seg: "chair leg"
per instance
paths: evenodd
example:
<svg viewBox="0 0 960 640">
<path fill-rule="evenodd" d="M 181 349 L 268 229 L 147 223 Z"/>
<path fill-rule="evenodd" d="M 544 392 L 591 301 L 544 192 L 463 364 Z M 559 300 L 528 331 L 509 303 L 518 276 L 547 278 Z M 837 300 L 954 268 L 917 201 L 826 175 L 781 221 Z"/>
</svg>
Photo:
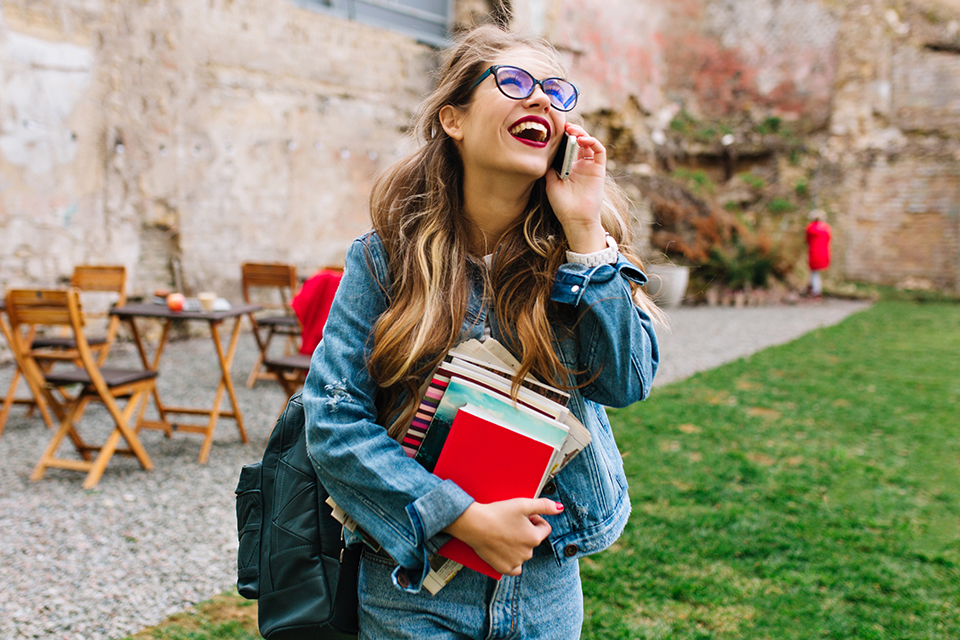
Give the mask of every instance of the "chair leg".
<svg viewBox="0 0 960 640">
<path fill-rule="evenodd" d="M 109 461 L 116 451 L 121 437 L 126 441 L 132 452 L 145 470 L 153 470 L 153 464 L 131 425 L 130 421 L 137 408 L 146 404 L 150 389 L 146 388 L 133 394 L 121 412 L 115 402 L 104 402 L 116 423 L 115 428 L 107 438 L 82 485 L 83 489 L 90 489 L 96 486 L 104 473 Z"/>
<path fill-rule="evenodd" d="M 46 468 L 57 461 L 55 454 L 64 437 L 69 435 L 76 446 L 79 441 L 78 452 L 89 448 L 82 441 L 75 429 L 73 419 L 79 412 L 80 402 L 76 401 L 65 413 L 61 425 L 50 441 L 30 477 L 33 482 L 43 478 Z M 77 465 L 85 465 L 90 463 L 83 461 L 77 461 Z"/>
<path fill-rule="evenodd" d="M 299 352 L 298 337 L 292 334 L 288 334 L 286 337 L 284 352 L 286 356 L 289 356 Z"/>
<path fill-rule="evenodd" d="M 0 435 L 2 435 L 8 416 L 10 410 L 15 400 L 15 393 L 19 383 L 20 373 L 19 368 L 14 368 L 13 377 L 6 396 L 3 401 L 2 407 L 0 407 Z"/>
<path fill-rule="evenodd" d="M 141 402 L 145 405 L 151 388 L 147 387 L 133 393 L 122 411 L 112 398 L 107 398 L 104 403 L 113 418 L 116 425 L 115 432 L 118 436 L 122 435 L 127 442 L 132 452 L 145 470 L 153 470 L 153 464 L 136 433 L 136 424 L 130 421 Z"/>
<path fill-rule="evenodd" d="M 138 436 L 136 428 L 141 420 L 150 395 L 150 389 L 145 389 L 131 397 L 123 413 L 123 425 L 120 429 L 131 450 L 145 470 L 152 470 L 154 465 Z M 130 420 L 134 414 L 138 415 L 135 421 Z"/>
<path fill-rule="evenodd" d="M 102 476 L 110 459 L 116 451 L 121 435 L 119 429 L 114 429 L 100 449 L 98 456 L 93 462 L 87 475 L 82 485 L 83 489 L 91 489 L 98 483 Z"/>
<path fill-rule="evenodd" d="M 246 383 L 247 388 L 253 388 L 259 376 L 263 361 L 265 359 L 269 345 L 269 335 L 265 342 L 260 332 L 260 328 L 251 315 L 252 333 L 258 349 L 258 355 L 256 361 L 249 374 Z"/>
<path fill-rule="evenodd" d="M 287 395 L 287 401 L 296 391 L 296 386 L 295 382 L 291 380 L 283 373 L 277 372 L 277 380 L 280 384 L 284 391 Z"/>
<path fill-rule="evenodd" d="M 22 373 L 17 367 L 14 372 L 7 394 L 0 409 L 0 435 L 2 435 L 11 408 L 14 403 L 28 405 L 27 417 L 32 417 L 35 409 L 40 411 L 41 416 L 48 428 L 54 428 L 55 424 L 48 408 L 41 394 L 36 394 L 31 386 L 32 399 L 26 399 L 16 400 L 15 395 Z"/>
<path fill-rule="evenodd" d="M 287 395 L 287 400 L 295 394 L 303 384 L 305 380 L 305 373 L 301 371 L 291 371 L 285 372 L 277 370 L 273 372 L 282 388 Z"/>
<path fill-rule="evenodd" d="M 73 427 L 67 434 L 73 443 L 79 454 L 83 459 L 88 461 L 92 459 L 90 451 L 97 449 L 86 444 L 76 430 L 75 426 L 82 417 L 90 401 L 89 397 L 80 397 L 75 400 L 79 405 L 71 418 L 71 423 Z"/>
<path fill-rule="evenodd" d="M 256 382 L 259 378 L 260 371 L 264 359 L 262 354 L 258 355 L 255 363 L 250 372 L 246 381 L 246 386 L 249 388 L 253 388 Z"/>
<path fill-rule="evenodd" d="M 252 368 L 248 376 L 247 383 L 247 388 L 253 388 L 257 380 L 270 380 L 275 379 L 276 375 L 272 372 L 264 370 L 263 362 L 267 357 L 272 340 L 276 333 L 272 327 L 267 330 L 266 338 L 258 338 L 257 342 L 260 353 L 255 364 Z"/>
</svg>

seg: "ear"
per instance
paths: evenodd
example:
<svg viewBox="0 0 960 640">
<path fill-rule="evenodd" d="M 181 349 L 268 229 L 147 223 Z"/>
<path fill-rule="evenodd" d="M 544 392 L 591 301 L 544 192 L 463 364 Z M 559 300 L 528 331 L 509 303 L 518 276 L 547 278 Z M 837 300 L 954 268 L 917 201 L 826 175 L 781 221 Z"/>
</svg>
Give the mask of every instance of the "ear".
<svg viewBox="0 0 960 640">
<path fill-rule="evenodd" d="M 461 141 L 463 137 L 462 125 L 465 113 L 464 111 L 451 105 L 446 105 L 439 111 L 439 118 L 441 125 L 446 133 L 455 141 Z"/>
</svg>

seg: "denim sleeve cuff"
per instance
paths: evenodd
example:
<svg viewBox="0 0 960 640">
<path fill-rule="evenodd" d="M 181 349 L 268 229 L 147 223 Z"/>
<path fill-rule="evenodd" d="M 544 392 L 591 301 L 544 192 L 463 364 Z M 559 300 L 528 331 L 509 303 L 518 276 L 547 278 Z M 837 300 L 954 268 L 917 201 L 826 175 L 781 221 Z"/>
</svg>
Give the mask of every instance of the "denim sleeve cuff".
<svg viewBox="0 0 960 640">
<path fill-rule="evenodd" d="M 647 276 L 632 263 L 620 255 L 616 264 L 607 264 L 591 267 L 573 263 L 566 263 L 558 269 L 551 294 L 551 299 L 556 302 L 575 306 L 579 304 L 589 284 L 609 282 L 617 274 L 639 285 L 647 284 Z"/>
<path fill-rule="evenodd" d="M 420 591 L 424 580 L 430 571 L 429 556 L 437 551 L 451 537 L 441 531 L 462 514 L 475 500 L 452 481 L 444 480 L 437 487 L 407 506 L 407 512 L 414 530 L 423 542 L 424 555 L 418 563 L 418 568 L 399 566 L 394 570 L 392 578 L 395 587 L 405 592 L 416 593 Z M 419 569 L 419 574 L 414 573 Z"/>
<path fill-rule="evenodd" d="M 426 542 L 435 536 L 456 519 L 474 502 L 473 498 L 452 481 L 444 480 L 435 488 L 412 503 L 407 509 L 412 519 L 415 514 L 422 526 L 423 538 Z"/>
</svg>

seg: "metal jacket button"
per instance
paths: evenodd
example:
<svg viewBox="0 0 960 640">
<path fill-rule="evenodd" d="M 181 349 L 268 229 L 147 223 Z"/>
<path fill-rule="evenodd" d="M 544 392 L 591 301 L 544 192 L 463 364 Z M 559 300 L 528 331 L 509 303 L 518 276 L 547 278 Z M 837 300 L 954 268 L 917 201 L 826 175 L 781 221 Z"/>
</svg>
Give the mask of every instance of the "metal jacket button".
<svg viewBox="0 0 960 640">
<path fill-rule="evenodd" d="M 397 577 L 397 581 L 400 587 L 405 588 L 409 587 L 410 583 L 409 578 L 405 572 L 400 572 Z"/>
<path fill-rule="evenodd" d="M 574 556 L 578 553 L 579 549 L 576 544 L 568 544 L 564 549 L 564 555 L 569 558 Z"/>
<path fill-rule="evenodd" d="M 557 492 L 557 487 L 555 482 L 550 481 L 543 487 L 542 495 L 551 495 Z"/>
</svg>

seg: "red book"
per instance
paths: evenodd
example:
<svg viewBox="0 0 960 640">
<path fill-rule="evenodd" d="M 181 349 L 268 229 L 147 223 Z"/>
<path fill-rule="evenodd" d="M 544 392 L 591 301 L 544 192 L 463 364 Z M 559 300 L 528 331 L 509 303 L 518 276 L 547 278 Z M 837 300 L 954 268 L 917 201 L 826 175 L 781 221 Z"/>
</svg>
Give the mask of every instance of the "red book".
<svg viewBox="0 0 960 640">
<path fill-rule="evenodd" d="M 479 503 L 488 503 L 515 498 L 535 498 L 556 451 L 553 447 L 494 422 L 496 418 L 480 409 L 468 404 L 458 410 L 433 472 L 442 479 L 451 479 Z M 454 538 L 439 549 L 441 555 L 495 579 L 499 579 L 503 576 L 477 555 L 473 548 L 458 539 Z"/>
</svg>

